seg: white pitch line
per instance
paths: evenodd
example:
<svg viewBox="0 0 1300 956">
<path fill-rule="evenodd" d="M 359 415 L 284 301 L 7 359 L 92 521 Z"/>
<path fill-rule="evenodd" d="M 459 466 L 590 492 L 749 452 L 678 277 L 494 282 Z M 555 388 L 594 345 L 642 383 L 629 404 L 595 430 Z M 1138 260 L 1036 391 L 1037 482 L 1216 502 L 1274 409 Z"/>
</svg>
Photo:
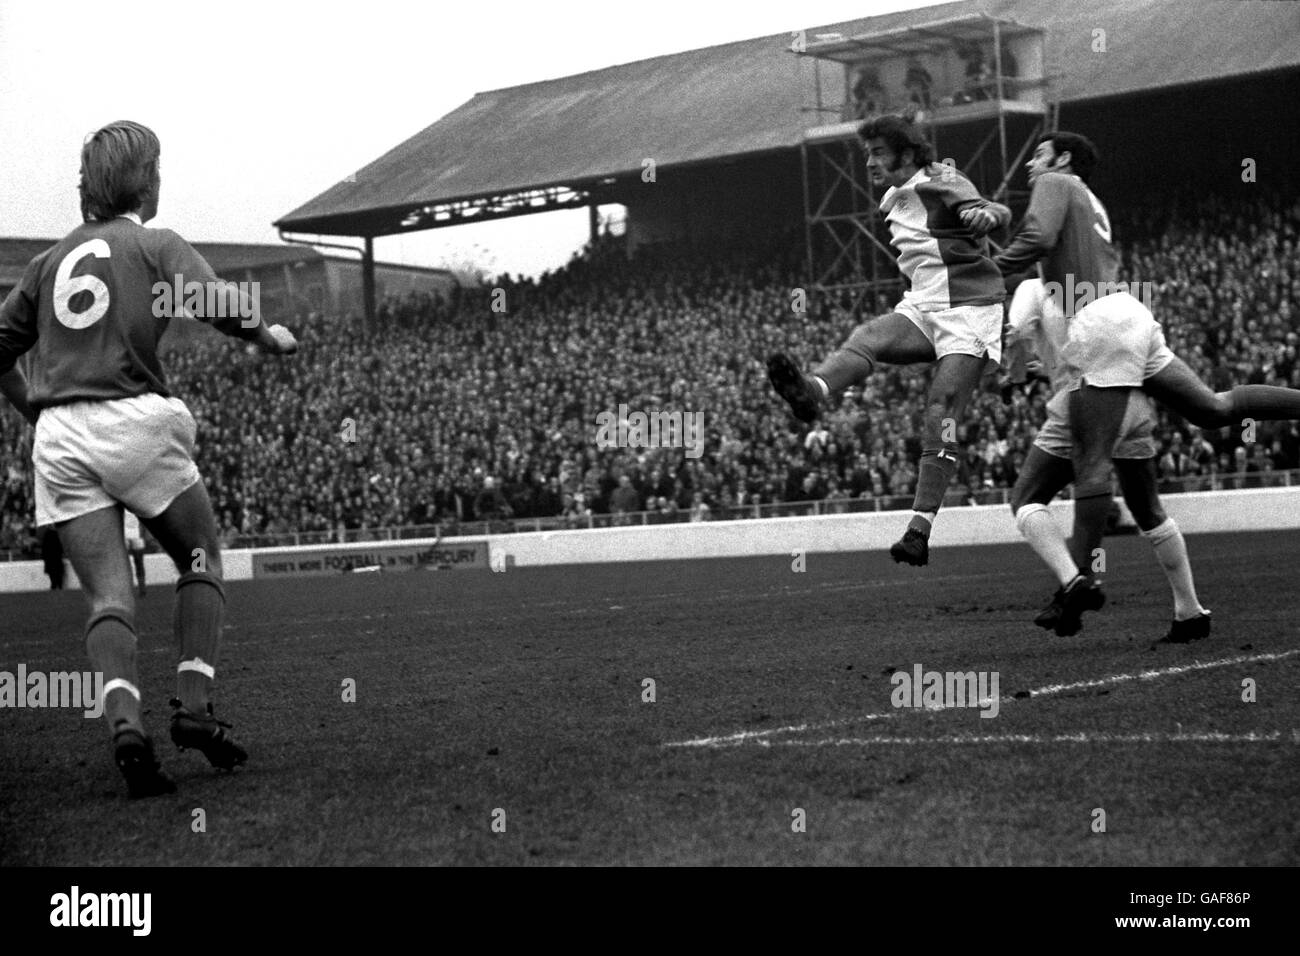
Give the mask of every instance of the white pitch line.
<svg viewBox="0 0 1300 956">
<path fill-rule="evenodd" d="M 1028 700 L 1075 691 L 1115 685 L 1138 680 L 1152 680 L 1197 671 L 1240 664 L 1274 661 L 1300 655 L 1300 648 L 1282 652 L 1266 653 L 1207 661 L 1200 661 L 1153 670 L 1113 675 L 1102 678 L 1066 684 L 1049 685 L 1028 691 Z M 711 747 L 735 745 L 750 741 L 759 742 L 776 735 L 828 730 L 861 722 L 890 719 L 913 709 L 899 708 L 884 712 L 871 713 L 829 721 L 791 725 L 763 730 L 738 732 L 724 735 L 664 743 L 664 747 Z M 1000 704 L 1010 704 L 1026 698 L 1013 695 L 1000 697 Z M 926 712 L 948 709 L 941 706 L 925 707 Z"/>
<path fill-rule="evenodd" d="M 1122 674 L 1100 679 L 1060 685 L 1053 685 L 1029 691 L 1030 697 L 1044 696 L 1078 690 L 1118 684 L 1134 680 L 1150 680 L 1190 672 L 1243 663 L 1251 663 L 1280 660 L 1300 654 L 1300 649 L 1293 649 L 1288 651 L 1220 659 L 1206 662 L 1197 661 L 1187 664 L 1129 674 Z M 1003 698 L 1004 702 L 1010 698 Z"/>
<path fill-rule="evenodd" d="M 857 722 L 891 718 L 896 716 L 896 711 L 861 715 L 856 717 L 816 723 L 808 723 L 756 731 L 744 731 L 722 736 L 698 738 L 682 741 L 666 742 L 663 747 L 706 747 L 732 745 L 751 740 L 758 740 L 778 734 L 789 733 L 796 733 L 813 730 L 827 730 Z"/>
<path fill-rule="evenodd" d="M 1294 730 L 1285 738 L 1282 732 L 1235 734 L 1213 732 L 1169 734 L 1152 733 L 1140 734 L 1078 733 L 1052 735 L 954 735 L 931 737 L 901 737 L 881 736 L 858 738 L 827 738 L 820 740 L 791 739 L 778 741 L 763 740 L 755 742 L 762 747 L 785 746 L 806 746 L 810 747 L 837 746 L 909 745 L 940 744 L 1042 744 L 1065 743 L 1244 743 L 1289 741 L 1300 745 L 1300 730 Z"/>
</svg>

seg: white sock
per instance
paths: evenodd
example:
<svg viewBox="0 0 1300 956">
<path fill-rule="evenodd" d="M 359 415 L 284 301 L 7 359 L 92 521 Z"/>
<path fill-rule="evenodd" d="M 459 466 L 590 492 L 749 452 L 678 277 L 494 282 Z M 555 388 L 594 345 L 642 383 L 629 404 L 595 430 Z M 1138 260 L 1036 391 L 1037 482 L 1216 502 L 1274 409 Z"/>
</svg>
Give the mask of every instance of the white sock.
<svg viewBox="0 0 1300 956">
<path fill-rule="evenodd" d="M 1015 515 L 1016 525 L 1021 534 L 1057 578 L 1062 587 L 1068 585 L 1079 573 L 1068 547 L 1064 531 L 1055 521 L 1046 505 L 1033 503 L 1021 507 Z"/>
<path fill-rule="evenodd" d="M 821 396 L 823 400 L 828 400 L 830 396 L 830 390 L 828 384 L 819 376 L 813 375 L 812 378 L 820 389 L 822 394 Z"/>
<path fill-rule="evenodd" d="M 1204 611 L 1197 598 L 1184 537 L 1173 520 L 1169 518 L 1152 530 L 1140 532 L 1150 542 L 1167 577 L 1173 594 L 1176 620 L 1186 620 L 1197 616 Z"/>
</svg>

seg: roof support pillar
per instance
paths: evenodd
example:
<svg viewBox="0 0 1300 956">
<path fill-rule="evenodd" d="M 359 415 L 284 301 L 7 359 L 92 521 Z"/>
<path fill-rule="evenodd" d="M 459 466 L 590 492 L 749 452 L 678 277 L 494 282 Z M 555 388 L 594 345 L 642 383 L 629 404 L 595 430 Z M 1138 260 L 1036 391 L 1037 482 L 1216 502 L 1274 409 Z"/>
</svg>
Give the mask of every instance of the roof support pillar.
<svg viewBox="0 0 1300 956">
<path fill-rule="evenodd" d="M 364 238 L 364 247 L 361 265 L 362 269 L 362 289 L 365 318 L 365 324 L 368 331 L 374 331 L 376 316 L 375 289 L 375 271 L 373 241 L 373 237 L 368 236 Z"/>
</svg>

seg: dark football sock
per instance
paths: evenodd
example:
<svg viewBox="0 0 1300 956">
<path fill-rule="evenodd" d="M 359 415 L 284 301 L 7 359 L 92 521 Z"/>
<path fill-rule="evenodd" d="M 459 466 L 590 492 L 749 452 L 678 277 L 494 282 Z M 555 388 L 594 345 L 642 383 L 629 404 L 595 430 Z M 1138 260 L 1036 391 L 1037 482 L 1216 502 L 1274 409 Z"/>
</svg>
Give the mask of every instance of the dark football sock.
<svg viewBox="0 0 1300 956">
<path fill-rule="evenodd" d="M 86 648 L 94 670 L 103 676 L 103 712 L 111 734 L 124 725 L 142 730 L 136 661 L 136 638 L 129 613 L 123 610 L 105 610 L 93 617 L 88 625 L 86 633 Z"/>
<path fill-rule="evenodd" d="M 914 511 L 908 525 L 908 529 L 918 531 L 928 539 L 933 525 L 933 521 L 936 516 L 934 512 L 923 514 Z"/>
<path fill-rule="evenodd" d="M 1277 386 L 1257 385 L 1234 386 L 1229 394 L 1234 409 L 1233 424 L 1239 426 L 1241 419 L 1248 418 L 1263 420 L 1285 420 L 1300 419 L 1300 390 Z"/>
<path fill-rule="evenodd" d="M 223 587 L 219 579 L 205 572 L 184 574 L 178 582 L 174 624 L 181 655 L 177 670 L 177 696 L 189 711 L 203 713 L 208 705 L 219 650 L 225 600 Z"/>
<path fill-rule="evenodd" d="M 957 466 L 957 462 L 954 452 L 949 448 L 925 449 L 920 460 L 916 493 L 914 499 L 913 510 L 921 514 L 937 512 L 941 507 L 947 490 Z"/>
<path fill-rule="evenodd" d="M 1070 543 L 1073 557 L 1078 565 L 1080 573 L 1092 580 L 1096 577 L 1093 568 L 1096 552 L 1101 546 L 1113 499 L 1109 493 L 1082 498 L 1076 498 L 1074 502 L 1074 530 Z"/>
</svg>

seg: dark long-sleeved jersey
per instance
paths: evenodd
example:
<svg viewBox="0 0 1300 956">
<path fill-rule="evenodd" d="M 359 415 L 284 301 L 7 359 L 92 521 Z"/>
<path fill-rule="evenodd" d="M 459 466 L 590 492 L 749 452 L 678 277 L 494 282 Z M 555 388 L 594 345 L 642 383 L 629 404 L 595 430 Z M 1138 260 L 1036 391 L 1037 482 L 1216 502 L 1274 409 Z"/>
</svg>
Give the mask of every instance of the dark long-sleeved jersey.
<svg viewBox="0 0 1300 956">
<path fill-rule="evenodd" d="M 209 290 L 219 281 L 208 263 L 185 240 L 171 230 L 146 228 L 128 217 L 84 223 L 30 262 L 21 280 L 0 306 L 0 374 L 10 369 L 21 355 L 32 350 L 27 398 L 34 409 L 84 400 L 108 400 L 150 393 L 170 396 L 156 349 L 171 316 L 185 313 L 174 292 L 194 282 Z M 258 331 L 245 325 L 238 314 L 203 317 L 201 309 L 193 314 L 227 334 L 252 340 Z"/>
<path fill-rule="evenodd" d="M 1042 279 L 1049 289 L 1060 290 L 1086 288 L 1090 290 L 1084 303 L 1112 292 L 1117 281 L 1119 257 L 1112 243 L 1110 219 L 1103 205 L 1077 175 L 1049 172 L 1041 175 L 1035 180 L 1028 209 L 1021 226 L 1008 246 L 995 260 L 1003 276 L 1018 274 L 1041 260 Z M 1067 317 L 1074 316 L 1076 296 L 1065 295 L 1059 303 Z"/>
</svg>

